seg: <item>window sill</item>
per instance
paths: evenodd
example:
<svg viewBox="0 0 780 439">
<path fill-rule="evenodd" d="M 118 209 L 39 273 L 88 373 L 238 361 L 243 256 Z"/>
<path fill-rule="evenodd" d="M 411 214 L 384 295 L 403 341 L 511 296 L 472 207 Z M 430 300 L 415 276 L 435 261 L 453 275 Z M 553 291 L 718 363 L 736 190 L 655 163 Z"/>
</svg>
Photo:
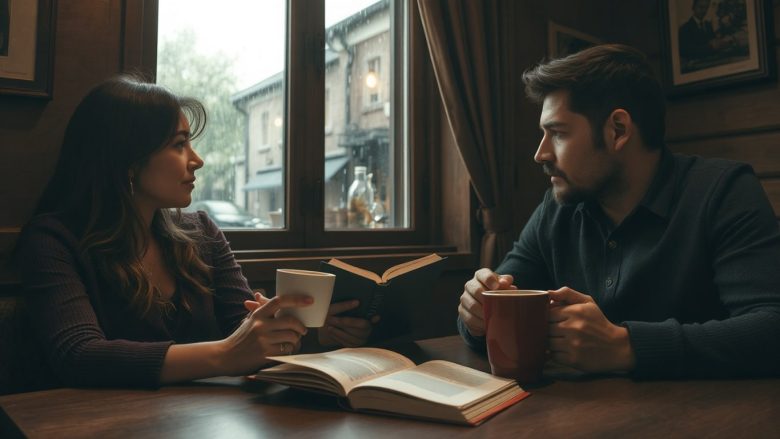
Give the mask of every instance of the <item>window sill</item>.
<svg viewBox="0 0 780 439">
<path fill-rule="evenodd" d="M 235 251 L 235 256 L 250 284 L 275 280 L 275 271 L 279 268 L 289 268 L 311 270 L 320 270 L 320 261 L 336 258 L 374 272 L 380 273 L 392 266 L 433 253 L 436 253 L 447 258 L 445 270 L 472 269 L 477 266 L 477 257 L 474 253 L 458 252 L 451 246 L 404 246 L 402 247 L 365 247 L 306 249 L 288 249 L 253 251 Z"/>
</svg>

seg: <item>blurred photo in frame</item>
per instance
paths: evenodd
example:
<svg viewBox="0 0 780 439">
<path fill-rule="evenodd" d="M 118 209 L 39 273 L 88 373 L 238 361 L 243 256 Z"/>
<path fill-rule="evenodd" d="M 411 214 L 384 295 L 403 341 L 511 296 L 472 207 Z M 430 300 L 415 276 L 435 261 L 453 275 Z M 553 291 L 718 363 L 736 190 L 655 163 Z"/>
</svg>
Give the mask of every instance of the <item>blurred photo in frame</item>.
<svg viewBox="0 0 780 439">
<path fill-rule="evenodd" d="M 680 94 L 740 83 L 772 78 L 774 73 L 773 51 L 768 50 L 768 42 L 772 34 L 772 2 L 767 0 L 661 0 L 662 47 L 665 69 L 665 82 L 669 94 Z"/>
</svg>

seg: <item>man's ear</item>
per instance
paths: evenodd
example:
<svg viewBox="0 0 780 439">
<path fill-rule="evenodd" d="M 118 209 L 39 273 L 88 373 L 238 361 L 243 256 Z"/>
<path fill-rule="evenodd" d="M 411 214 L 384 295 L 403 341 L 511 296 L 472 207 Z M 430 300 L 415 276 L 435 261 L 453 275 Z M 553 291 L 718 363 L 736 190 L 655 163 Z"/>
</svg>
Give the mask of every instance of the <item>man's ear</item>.
<svg viewBox="0 0 780 439">
<path fill-rule="evenodd" d="M 607 146 L 616 151 L 621 151 L 630 139 L 633 134 L 633 128 L 631 116 L 626 110 L 618 108 L 611 113 L 608 117 L 605 124 L 605 139 Z"/>
</svg>

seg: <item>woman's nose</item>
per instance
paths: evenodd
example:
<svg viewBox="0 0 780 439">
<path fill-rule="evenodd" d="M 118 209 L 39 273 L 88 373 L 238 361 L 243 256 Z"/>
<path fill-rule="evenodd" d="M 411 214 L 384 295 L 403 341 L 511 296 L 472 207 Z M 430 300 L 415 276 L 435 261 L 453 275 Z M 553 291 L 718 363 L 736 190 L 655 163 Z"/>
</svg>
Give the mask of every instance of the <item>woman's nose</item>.
<svg viewBox="0 0 780 439">
<path fill-rule="evenodd" d="M 204 162 L 203 160 L 196 152 L 192 151 L 192 156 L 190 159 L 189 163 L 190 167 L 194 170 L 199 169 L 204 166 Z"/>
</svg>

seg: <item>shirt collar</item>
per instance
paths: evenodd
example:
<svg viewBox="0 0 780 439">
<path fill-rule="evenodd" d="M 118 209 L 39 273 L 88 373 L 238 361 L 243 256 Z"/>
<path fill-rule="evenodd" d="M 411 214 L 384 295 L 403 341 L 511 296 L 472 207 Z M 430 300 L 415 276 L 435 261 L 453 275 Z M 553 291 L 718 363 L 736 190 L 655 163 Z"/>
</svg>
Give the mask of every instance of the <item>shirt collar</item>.
<svg viewBox="0 0 780 439">
<path fill-rule="evenodd" d="M 675 165 L 673 155 L 666 147 L 662 147 L 658 168 L 650 186 L 638 206 L 643 207 L 663 218 L 668 218 L 671 211 L 675 193 L 674 174 Z M 575 212 L 581 214 L 584 212 L 591 214 L 596 211 L 602 211 L 596 200 L 589 200 L 578 203 Z"/>
<path fill-rule="evenodd" d="M 673 154 L 665 147 L 663 147 L 657 171 L 648 190 L 639 205 L 645 208 L 663 218 L 668 218 L 673 205 L 675 193 L 675 166 Z"/>
</svg>

